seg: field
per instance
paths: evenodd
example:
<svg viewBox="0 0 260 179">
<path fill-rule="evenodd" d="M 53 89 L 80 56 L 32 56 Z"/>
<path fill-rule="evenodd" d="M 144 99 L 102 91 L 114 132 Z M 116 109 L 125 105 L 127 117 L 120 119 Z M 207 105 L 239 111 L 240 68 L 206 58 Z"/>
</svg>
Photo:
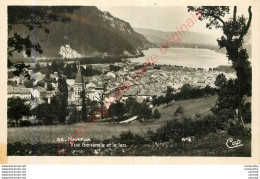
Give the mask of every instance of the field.
<svg viewBox="0 0 260 179">
<path fill-rule="evenodd" d="M 142 122 L 134 121 L 130 123 L 125 124 L 111 123 L 98 122 L 92 126 L 87 123 L 80 123 L 72 125 L 41 126 L 32 127 L 12 128 L 8 128 L 8 143 L 20 142 L 23 143 L 57 143 L 57 138 L 63 138 L 65 139 L 69 137 L 74 133 L 74 129 L 78 130 L 81 125 L 87 128 L 87 133 L 82 137 L 93 139 L 107 139 L 113 136 L 117 136 L 124 131 L 129 131 L 140 134 L 145 134 L 149 129 L 154 130 L 158 128 L 167 120 L 171 120 L 175 111 L 180 105 L 184 107 L 184 111 L 185 115 L 193 116 L 198 113 L 209 114 L 211 106 L 214 105 L 215 101 L 217 97 L 212 95 L 211 97 L 198 99 L 194 99 L 182 101 L 171 102 L 168 107 L 164 105 L 159 106 L 158 108 L 162 116 L 159 120 L 151 122 Z"/>
</svg>

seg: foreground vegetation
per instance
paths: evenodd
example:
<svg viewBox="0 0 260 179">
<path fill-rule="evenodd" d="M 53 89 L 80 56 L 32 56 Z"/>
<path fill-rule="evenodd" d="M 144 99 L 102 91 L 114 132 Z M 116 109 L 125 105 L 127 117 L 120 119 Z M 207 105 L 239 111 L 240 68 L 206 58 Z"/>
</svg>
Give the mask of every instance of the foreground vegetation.
<svg viewBox="0 0 260 179">
<path fill-rule="evenodd" d="M 168 107 L 165 105 L 160 105 L 158 108 L 161 114 L 161 118 L 157 120 L 153 121 L 142 122 L 134 121 L 130 123 L 122 124 L 115 123 L 97 122 L 95 125 L 91 126 L 87 123 L 79 123 L 68 125 L 61 125 L 39 126 L 35 127 L 31 126 L 30 127 L 12 128 L 8 128 L 8 143 L 20 142 L 25 143 L 34 143 L 34 139 L 38 143 L 52 143 L 56 142 L 56 138 L 64 138 L 68 137 L 72 135 L 74 129 L 78 129 L 81 125 L 86 126 L 87 131 L 84 137 L 98 140 L 110 138 L 113 136 L 119 136 L 119 134 L 125 131 L 129 131 L 129 130 L 135 134 L 142 134 L 146 132 L 150 129 L 154 131 L 163 125 L 166 121 L 171 120 L 174 116 L 174 111 L 180 106 L 184 106 L 185 114 L 190 116 L 195 117 L 197 113 L 208 114 L 212 114 L 210 111 L 211 106 L 213 106 L 216 100 L 217 96 L 212 96 L 206 98 L 186 100 L 182 101 L 171 102 Z"/>
<path fill-rule="evenodd" d="M 251 134 L 250 127 L 247 131 L 240 125 L 233 125 L 233 123 L 221 123 L 209 110 L 211 106 L 215 103 L 216 96 L 203 99 L 197 99 L 182 101 L 171 103 L 167 106 L 161 106 L 162 118 L 158 120 L 150 122 L 141 122 L 137 121 L 127 124 L 109 123 L 99 122 L 92 126 L 87 127 L 86 134 L 82 137 L 91 139 L 85 144 L 120 144 L 124 146 L 120 147 L 88 147 L 84 146 L 82 141 L 76 141 L 74 145 L 79 145 L 79 147 L 73 147 L 67 151 L 65 155 L 70 156 L 162 156 L 240 156 L 247 157 L 251 156 Z M 86 125 L 86 123 L 80 123 L 72 125 L 42 126 L 38 126 L 34 129 L 33 127 L 13 128 L 8 128 L 8 155 L 37 155 L 56 156 L 60 155 L 57 150 L 57 138 L 66 138 L 72 135 L 74 129 L 78 129 L 82 125 Z M 231 149 L 226 146 L 226 142 L 230 138 L 242 140 L 243 146 Z M 203 117 L 195 111 L 205 113 Z M 181 107 L 180 104 L 184 104 L 185 108 Z"/>
<path fill-rule="evenodd" d="M 218 124 L 213 116 L 209 115 L 208 116 L 192 118 L 186 117 L 177 117 L 174 119 L 167 122 L 155 131 L 149 130 L 145 133 L 141 134 L 136 134 L 130 131 L 122 132 L 118 137 L 114 136 L 110 139 L 96 140 L 92 140 L 85 143 L 86 144 L 117 144 L 117 146 L 103 147 L 86 147 L 82 141 L 76 141 L 73 147 L 66 152 L 65 155 L 72 156 L 93 156 L 91 155 L 100 156 L 236 156 L 251 157 L 251 134 L 250 130 L 238 133 L 236 128 L 227 126 L 228 132 L 219 130 L 222 124 Z M 28 143 L 24 144 L 20 142 L 8 143 L 8 155 L 46 155 L 54 156 L 59 155 L 57 148 L 57 143 L 35 143 L 37 144 Z M 235 140 L 241 140 L 244 145 L 236 148 L 227 148 L 226 143 L 229 138 L 233 138 Z M 243 127 L 237 130 L 243 131 Z"/>
<path fill-rule="evenodd" d="M 124 148 L 106 148 L 102 149 L 96 148 L 89 148 L 81 147 L 70 150 L 64 155 L 68 156 L 132 156 L 219 156 L 221 157 L 230 156 L 251 157 L 251 142 L 250 138 L 239 138 L 243 142 L 243 146 L 238 148 L 230 149 L 225 145 L 227 139 L 232 138 L 237 139 L 236 137 L 225 134 L 217 133 L 212 133 L 203 137 L 203 136 L 196 138 L 196 140 L 192 142 L 180 142 L 176 143 L 172 142 L 160 142 L 162 143 L 153 142 L 145 144 L 131 144 Z M 19 142 L 7 145 L 8 151 L 8 155 L 33 156 L 37 155 L 40 156 L 59 156 L 59 153 L 57 151 L 57 144 L 49 143 L 51 144 L 23 144 Z M 94 142 L 98 144 L 98 141 Z"/>
</svg>

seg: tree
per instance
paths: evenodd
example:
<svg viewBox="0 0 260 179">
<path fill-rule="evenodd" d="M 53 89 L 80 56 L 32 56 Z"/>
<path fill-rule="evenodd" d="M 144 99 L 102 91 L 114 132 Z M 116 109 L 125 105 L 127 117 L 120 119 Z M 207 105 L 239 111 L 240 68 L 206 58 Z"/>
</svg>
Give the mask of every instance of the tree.
<svg viewBox="0 0 260 179">
<path fill-rule="evenodd" d="M 190 99 L 191 95 L 191 86 L 188 84 L 184 84 L 181 88 L 181 93 L 180 91 L 182 99 Z"/>
<path fill-rule="evenodd" d="M 58 72 L 58 63 L 54 60 L 53 60 L 50 67 L 52 73 L 53 72 Z"/>
<path fill-rule="evenodd" d="M 153 97 L 152 95 L 152 105 L 155 106 L 157 105 L 157 98 L 155 94 Z"/>
<path fill-rule="evenodd" d="M 166 100 L 167 105 L 167 107 L 169 103 L 172 99 L 173 95 L 172 96 L 173 89 L 169 86 L 167 86 Z"/>
<path fill-rule="evenodd" d="M 48 30 L 47 25 L 53 22 L 59 22 L 66 23 L 70 22 L 70 16 L 75 9 L 80 7 L 62 6 L 8 6 L 8 67 L 14 66 L 10 59 L 13 55 L 14 51 L 19 53 L 24 52 L 29 57 L 31 56 L 32 50 L 41 54 L 43 51 L 39 43 L 32 41 L 29 35 L 24 37 L 13 30 L 15 25 L 22 25 L 26 27 L 31 31 L 33 31 L 37 28 L 40 29 L 44 29 L 44 33 L 49 33 L 49 28 Z M 30 76 L 28 70 L 27 71 L 28 66 L 23 63 L 21 64 L 15 64 L 16 70 L 14 74 L 18 76 L 23 73 L 29 80 Z"/>
<path fill-rule="evenodd" d="M 36 63 L 34 71 L 37 72 L 41 70 L 41 67 L 39 63 Z"/>
<path fill-rule="evenodd" d="M 8 79 L 11 78 L 13 78 L 15 76 L 12 71 L 8 71 Z"/>
<path fill-rule="evenodd" d="M 64 124 L 66 120 L 67 113 L 68 97 L 68 90 L 67 86 L 66 79 L 61 77 L 62 76 L 59 76 L 58 83 L 58 92 L 57 96 L 59 101 L 59 106 L 60 104 L 59 109 L 60 110 L 59 117 L 59 123 L 60 123 Z"/>
<path fill-rule="evenodd" d="M 50 111 L 53 115 L 53 121 L 55 124 L 59 123 L 59 119 L 60 113 L 61 112 L 59 106 L 60 108 L 60 101 L 58 97 L 58 95 L 56 95 L 52 97 L 50 101 L 51 110 Z"/>
<path fill-rule="evenodd" d="M 77 70 L 77 68 L 76 63 L 71 63 L 73 64 L 66 64 L 65 68 L 64 69 L 64 75 L 69 79 L 71 79 L 75 78 Z"/>
<path fill-rule="evenodd" d="M 9 85 L 12 86 L 17 86 L 17 81 L 13 81 L 9 80 L 7 81 L 8 87 Z"/>
<path fill-rule="evenodd" d="M 54 89 L 51 83 L 49 82 L 47 82 L 47 91 L 51 91 L 54 90 Z"/>
<path fill-rule="evenodd" d="M 161 116 L 161 115 L 158 109 L 155 109 L 153 116 L 155 119 L 159 119 Z"/>
<path fill-rule="evenodd" d="M 91 65 L 87 65 L 85 70 L 85 68 L 82 68 L 82 75 L 89 77 L 102 74 L 102 72 L 97 69 L 93 68 L 93 66 Z"/>
<path fill-rule="evenodd" d="M 86 121 L 87 120 L 87 116 L 86 101 L 86 97 L 84 87 L 83 90 L 81 94 L 82 104 L 81 115 L 83 116 L 81 116 L 83 121 Z"/>
<path fill-rule="evenodd" d="M 46 97 L 44 97 L 42 98 L 45 103 L 48 103 L 48 98 Z"/>
<path fill-rule="evenodd" d="M 131 97 L 127 99 L 125 105 L 126 112 L 132 116 L 136 116 L 137 115 L 139 110 L 138 108 L 140 105 L 136 100 L 136 99 Z"/>
<path fill-rule="evenodd" d="M 33 111 L 39 121 L 40 121 L 45 125 L 52 125 L 53 123 L 53 113 L 49 112 L 51 111 L 51 105 L 47 103 L 41 103 L 43 104 L 39 104 Z"/>
<path fill-rule="evenodd" d="M 227 80 L 222 79 L 218 78 L 220 79 L 218 83 L 220 83 L 217 85 L 220 85 L 218 91 L 217 90 L 218 98 L 215 105 L 212 109 L 212 112 L 216 115 L 218 119 L 220 124 L 218 124 L 218 126 L 222 126 L 223 129 L 228 121 L 228 119 L 234 119 L 236 115 L 236 110 L 240 104 L 240 102 L 238 90 L 238 81 L 233 79 Z M 222 83 L 220 82 L 221 80 L 222 82 Z M 244 104 L 244 99 L 243 102 Z"/>
<path fill-rule="evenodd" d="M 157 105 L 158 107 L 161 103 L 162 104 L 166 103 L 166 98 L 162 96 L 159 96 L 157 100 Z"/>
<path fill-rule="evenodd" d="M 97 111 L 100 111 L 101 119 L 102 120 L 104 120 L 104 116 L 108 116 L 107 110 L 105 106 L 104 107 L 105 101 L 105 96 L 106 88 L 107 84 L 105 82 L 103 85 L 103 91 L 99 93 L 99 98 L 97 98 L 98 100 L 99 106 L 100 104 L 99 109 L 101 109 Z"/>
<path fill-rule="evenodd" d="M 30 116 L 31 114 L 30 109 L 30 105 L 26 103 L 26 100 L 22 99 L 19 97 L 11 97 L 13 98 L 8 98 L 8 107 L 7 114 L 8 118 L 16 120 L 15 121 L 17 126 L 19 119 L 20 119 L 24 116 Z"/>
<path fill-rule="evenodd" d="M 114 71 L 115 72 L 120 70 L 121 68 L 122 67 L 111 64 L 110 66 L 109 64 L 110 71 Z"/>
<path fill-rule="evenodd" d="M 250 63 L 248 60 L 248 56 L 247 51 L 243 46 L 244 42 L 244 38 L 248 31 L 250 27 L 252 18 L 251 6 L 248 7 L 248 11 L 249 17 L 247 18 L 243 15 L 237 15 L 237 6 L 233 6 L 233 11 L 231 14 L 230 12 L 232 8 L 225 6 L 204 6 L 198 7 L 188 6 L 188 11 L 196 11 L 201 13 L 200 20 L 208 19 L 209 21 L 205 26 L 210 29 L 213 27 L 222 29 L 223 33 L 220 39 L 216 40 L 218 41 L 219 48 L 226 48 L 228 59 L 232 61 L 232 66 L 236 71 L 237 79 L 231 81 L 226 83 L 224 87 L 219 90 L 224 89 L 227 87 L 232 88 L 231 91 L 236 89 L 236 93 L 234 93 L 225 100 L 221 99 L 221 95 L 218 97 L 217 104 L 215 107 L 216 110 L 219 106 L 224 106 L 226 105 L 221 103 L 225 103 L 230 104 L 234 108 L 227 108 L 235 114 L 235 110 L 238 109 L 238 118 L 242 120 L 241 114 L 244 104 L 245 96 L 251 96 L 252 80 L 252 71 Z M 233 15 L 229 18 L 223 18 L 229 14 Z M 235 104 L 231 103 L 234 102 L 233 98 L 237 98 Z M 221 109 L 226 110 L 228 109 Z"/>
<path fill-rule="evenodd" d="M 204 95 L 214 95 L 215 93 L 215 89 L 210 87 L 208 84 L 204 89 L 203 92 L 204 90 Z"/>
<path fill-rule="evenodd" d="M 50 104 L 51 106 L 51 112 L 53 113 L 53 117 L 54 121 L 55 121 L 61 124 L 64 124 L 66 120 L 66 116 L 68 115 L 67 107 L 68 103 L 68 91 L 67 86 L 66 79 L 59 76 L 58 83 L 58 90 L 57 94 L 53 97 L 52 96 Z"/>
<path fill-rule="evenodd" d="M 40 80 L 42 81 L 38 81 L 36 84 L 36 88 L 38 86 L 42 87 L 46 86 L 45 85 L 44 81 Z"/>
<path fill-rule="evenodd" d="M 150 119 L 153 117 L 152 114 L 152 109 L 150 108 L 149 107 L 144 101 L 139 107 L 139 111 L 138 116 L 139 119 L 144 118 L 145 120 Z"/>
<path fill-rule="evenodd" d="M 51 77 L 49 72 L 47 72 L 47 73 L 43 79 L 44 82 L 51 82 Z"/>
<path fill-rule="evenodd" d="M 25 80 L 24 82 L 24 86 L 27 88 L 32 88 L 34 84 L 35 80 L 36 79 L 32 78 L 28 80 Z"/>
<path fill-rule="evenodd" d="M 224 74 L 222 73 L 218 75 L 214 83 L 216 87 L 217 86 L 219 88 L 225 83 L 226 83 L 227 80 Z"/>
<path fill-rule="evenodd" d="M 176 110 L 174 114 L 174 116 L 182 116 L 184 114 L 184 110 L 182 106 L 179 106 Z"/>
<path fill-rule="evenodd" d="M 78 122 L 79 118 L 78 120 L 78 112 L 75 105 L 72 105 L 71 110 L 70 108 L 70 113 L 71 113 L 69 117 L 69 121 L 67 121 L 71 124 L 75 124 L 74 123 Z"/>
<path fill-rule="evenodd" d="M 247 123 L 251 123 L 251 103 L 246 103 L 243 110 L 242 111 L 243 115 L 242 115 L 244 118 L 244 122 Z"/>
<path fill-rule="evenodd" d="M 118 102 L 110 106 L 109 111 L 109 116 L 112 117 L 116 116 L 118 120 L 122 119 L 123 115 L 124 117 L 125 111 L 125 107 L 123 103 L 118 101 Z"/>
<path fill-rule="evenodd" d="M 58 70 L 64 72 L 64 67 L 65 65 L 63 61 L 61 61 L 57 63 Z"/>
<path fill-rule="evenodd" d="M 88 98 L 86 100 L 87 108 L 86 109 L 88 116 L 94 115 L 95 112 L 97 112 L 97 108 L 98 102 L 94 100 L 92 100 Z"/>
</svg>

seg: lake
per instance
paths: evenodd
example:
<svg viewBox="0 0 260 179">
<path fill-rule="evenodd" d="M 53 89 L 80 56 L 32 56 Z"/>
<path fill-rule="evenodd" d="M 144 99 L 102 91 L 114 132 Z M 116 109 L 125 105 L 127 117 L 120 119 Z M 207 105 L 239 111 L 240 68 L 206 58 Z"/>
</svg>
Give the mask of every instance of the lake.
<svg viewBox="0 0 260 179">
<path fill-rule="evenodd" d="M 158 57 L 157 65 L 158 64 L 176 65 L 180 66 L 198 68 L 198 67 L 207 69 L 216 67 L 220 65 L 230 65 L 230 63 L 227 58 L 225 54 L 218 53 L 212 50 L 207 49 L 185 48 L 169 48 L 165 54 L 161 53 L 159 48 L 151 48 L 148 50 L 143 51 L 145 57 L 133 58 L 129 59 L 132 61 L 135 62 L 140 62 L 144 63 L 146 61 L 145 58 L 146 57 L 150 59 L 151 55 L 156 54 Z"/>
</svg>

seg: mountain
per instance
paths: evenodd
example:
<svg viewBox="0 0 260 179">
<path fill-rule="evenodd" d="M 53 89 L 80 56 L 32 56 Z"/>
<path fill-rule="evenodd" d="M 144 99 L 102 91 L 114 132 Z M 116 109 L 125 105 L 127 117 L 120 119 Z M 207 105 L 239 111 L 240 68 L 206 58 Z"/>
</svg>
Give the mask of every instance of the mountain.
<svg viewBox="0 0 260 179">
<path fill-rule="evenodd" d="M 36 58 L 71 58 L 96 56 L 109 55 L 130 55 L 128 56 L 140 55 L 140 50 L 146 49 L 153 46 L 145 37 L 134 30 L 129 23 L 113 16 L 108 12 L 102 12 L 97 7 L 91 6 L 85 6 L 75 10 L 74 11 L 71 17 L 71 22 L 66 24 L 59 22 L 53 22 L 45 26 L 49 29 L 50 33 L 45 33 L 43 29 L 35 29 L 34 32 L 22 25 L 15 25 L 9 35 L 11 36 L 16 32 L 24 37 L 29 35 L 31 40 L 40 44 L 43 50 L 43 54 L 35 54 Z M 19 58 L 25 56 L 21 53 L 14 55 L 14 58 Z"/>
<path fill-rule="evenodd" d="M 173 47 L 184 48 L 204 48 L 213 50 L 220 53 L 226 54 L 226 50 L 225 48 L 219 49 L 217 42 L 217 38 L 220 38 L 220 36 L 214 35 L 205 34 L 194 32 L 189 31 L 185 31 L 185 33 L 181 38 L 181 43 L 179 44 L 174 43 L 174 47 L 169 41 L 169 45 Z M 134 28 L 135 31 L 143 35 L 147 38 L 147 40 L 159 47 L 166 44 L 164 43 L 176 32 L 174 31 L 170 32 L 166 32 L 157 30 L 140 28 Z M 244 46 L 247 50 L 249 55 L 250 58 L 251 56 L 252 51 L 251 48 L 251 37 L 252 31 L 250 27 L 248 32 L 245 36 L 245 41 Z"/>
<path fill-rule="evenodd" d="M 198 48 L 200 47 L 204 47 L 213 48 L 217 46 L 217 41 L 215 40 L 219 37 L 217 36 L 199 33 L 195 32 L 185 31 L 185 33 L 181 38 L 181 43 L 179 44 L 175 44 L 174 47 L 193 47 L 197 46 Z M 168 32 L 170 31 L 166 32 L 157 30 L 140 28 L 134 28 L 135 31 L 139 33 L 144 35 L 150 42 L 155 44 L 159 47 L 165 43 L 175 32 L 176 31 Z"/>
</svg>

